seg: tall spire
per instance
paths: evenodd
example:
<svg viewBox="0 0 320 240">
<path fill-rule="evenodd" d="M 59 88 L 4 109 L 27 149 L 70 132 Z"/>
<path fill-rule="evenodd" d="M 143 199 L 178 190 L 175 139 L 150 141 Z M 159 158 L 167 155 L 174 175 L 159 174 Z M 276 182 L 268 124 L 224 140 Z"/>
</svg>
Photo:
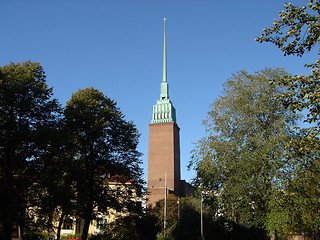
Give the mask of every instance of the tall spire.
<svg viewBox="0 0 320 240">
<path fill-rule="evenodd" d="M 166 18 L 165 16 L 163 20 L 164 22 L 164 39 L 163 54 L 163 82 L 166 82 L 167 80 L 167 63 L 166 48 Z"/>
<path fill-rule="evenodd" d="M 163 51 L 163 76 L 161 86 L 160 95 L 160 99 L 169 99 L 169 87 L 167 81 L 167 58 L 166 41 L 166 18 L 163 19 L 164 23 L 164 28 Z"/>
<path fill-rule="evenodd" d="M 160 98 L 157 102 L 153 107 L 153 112 L 152 119 L 151 123 L 172 122 L 176 122 L 176 112 L 169 98 L 169 86 L 167 82 L 167 69 L 166 38 L 166 18 L 164 18 L 164 40 L 163 45 L 164 43 L 163 56 L 163 77 L 160 88 Z"/>
</svg>

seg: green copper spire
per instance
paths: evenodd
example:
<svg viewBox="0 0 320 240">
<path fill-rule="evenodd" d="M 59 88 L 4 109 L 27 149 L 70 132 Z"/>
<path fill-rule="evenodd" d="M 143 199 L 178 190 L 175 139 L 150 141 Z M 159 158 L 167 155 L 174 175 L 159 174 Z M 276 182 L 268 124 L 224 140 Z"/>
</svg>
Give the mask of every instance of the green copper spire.
<svg viewBox="0 0 320 240">
<path fill-rule="evenodd" d="M 161 85 L 160 98 L 161 99 L 169 99 L 169 88 L 167 82 L 167 63 L 166 39 L 166 18 L 164 18 L 164 29 L 163 52 L 163 76 Z"/>
<path fill-rule="evenodd" d="M 157 102 L 153 107 L 153 112 L 152 119 L 151 123 L 172 122 L 176 122 L 176 111 L 171 102 L 169 99 L 169 86 L 167 82 L 167 60 L 166 39 L 166 18 L 164 18 L 164 37 L 163 58 L 163 76 L 160 89 L 160 98 Z"/>
<path fill-rule="evenodd" d="M 167 62 L 166 49 L 166 18 L 162 19 L 164 20 L 164 39 L 163 54 L 163 82 L 167 82 L 167 64 L 166 60 Z"/>
</svg>

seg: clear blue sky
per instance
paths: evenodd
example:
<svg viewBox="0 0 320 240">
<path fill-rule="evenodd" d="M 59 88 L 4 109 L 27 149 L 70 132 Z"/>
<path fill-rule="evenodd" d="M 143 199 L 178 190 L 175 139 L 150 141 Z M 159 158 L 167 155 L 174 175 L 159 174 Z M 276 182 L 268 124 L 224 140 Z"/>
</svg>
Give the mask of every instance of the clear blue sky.
<svg viewBox="0 0 320 240">
<path fill-rule="evenodd" d="M 64 105 L 73 92 L 88 86 L 96 87 L 106 95 L 114 99 L 128 120 L 133 120 L 141 134 L 139 149 L 143 154 L 144 172 L 147 173 L 148 125 L 151 120 L 152 106 L 159 97 L 162 77 L 163 17 L 167 17 L 168 82 L 170 86 L 170 98 L 177 111 L 177 122 L 181 129 L 181 168 L 182 178 L 189 181 L 195 174 L 187 171 L 186 166 L 190 158 L 190 151 L 194 148 L 193 144 L 206 134 L 201 123 L 206 117 L 210 105 L 221 93 L 224 83 L 232 74 L 244 69 L 252 72 L 268 67 L 283 67 L 292 74 L 309 73 L 303 68 L 304 63 L 311 63 L 317 58 L 316 54 L 309 54 L 303 58 L 293 57 L 284 57 L 280 51 L 269 43 L 259 44 L 253 39 L 261 34 L 263 28 L 270 26 L 287 0 L 279 0 L 113 0 L 0 0 L 0 65 L 28 60 L 40 62 L 45 69 L 48 85 L 54 89 L 54 96 Z M 296 0 L 291 3 L 305 2 Z"/>
</svg>

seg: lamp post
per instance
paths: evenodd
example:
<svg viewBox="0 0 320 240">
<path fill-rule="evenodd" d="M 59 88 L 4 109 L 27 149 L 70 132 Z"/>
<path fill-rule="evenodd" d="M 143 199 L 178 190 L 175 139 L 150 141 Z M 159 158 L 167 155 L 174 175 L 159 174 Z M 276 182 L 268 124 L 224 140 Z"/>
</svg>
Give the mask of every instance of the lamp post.
<svg viewBox="0 0 320 240">
<path fill-rule="evenodd" d="M 163 217 L 163 237 L 166 237 L 166 231 L 167 209 L 167 200 L 168 190 L 170 190 L 168 191 L 172 190 L 170 188 L 168 189 L 167 184 L 167 171 L 165 171 L 164 184 L 164 186 L 162 187 L 152 187 L 152 189 L 164 189 L 164 200 Z M 162 178 L 160 178 L 159 181 L 162 181 Z"/>
<path fill-rule="evenodd" d="M 165 170 L 165 183 L 164 190 L 165 188 L 164 199 L 164 237 L 166 237 L 166 215 L 167 209 L 166 211 L 167 205 L 167 178 L 166 180 L 167 176 L 167 172 Z"/>
<path fill-rule="evenodd" d="M 201 201 L 200 205 L 201 209 L 201 240 L 205 240 L 203 232 L 203 192 L 201 192 Z"/>
</svg>

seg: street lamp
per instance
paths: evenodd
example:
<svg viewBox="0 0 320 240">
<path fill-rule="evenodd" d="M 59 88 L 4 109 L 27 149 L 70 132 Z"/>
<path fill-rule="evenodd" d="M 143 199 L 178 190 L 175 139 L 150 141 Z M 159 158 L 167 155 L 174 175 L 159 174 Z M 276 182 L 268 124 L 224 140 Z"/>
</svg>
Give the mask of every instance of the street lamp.
<svg viewBox="0 0 320 240">
<path fill-rule="evenodd" d="M 167 215 L 167 199 L 168 191 L 169 191 L 173 189 L 168 188 L 167 183 L 167 171 L 165 171 L 164 174 L 165 174 L 164 181 L 164 187 L 153 187 L 152 185 L 152 189 L 164 189 L 164 202 L 163 217 L 164 215 L 163 224 L 163 237 L 167 236 L 166 235 L 166 231 Z M 159 181 L 162 181 L 162 178 L 159 178 Z"/>
<path fill-rule="evenodd" d="M 205 240 L 203 232 L 203 193 L 201 190 L 201 204 L 200 202 L 201 210 L 201 240 Z"/>
<path fill-rule="evenodd" d="M 166 210 L 167 206 L 167 173 L 165 170 L 165 183 L 164 190 L 165 188 L 164 197 L 164 238 L 166 235 L 166 216 L 167 208 Z"/>
</svg>

